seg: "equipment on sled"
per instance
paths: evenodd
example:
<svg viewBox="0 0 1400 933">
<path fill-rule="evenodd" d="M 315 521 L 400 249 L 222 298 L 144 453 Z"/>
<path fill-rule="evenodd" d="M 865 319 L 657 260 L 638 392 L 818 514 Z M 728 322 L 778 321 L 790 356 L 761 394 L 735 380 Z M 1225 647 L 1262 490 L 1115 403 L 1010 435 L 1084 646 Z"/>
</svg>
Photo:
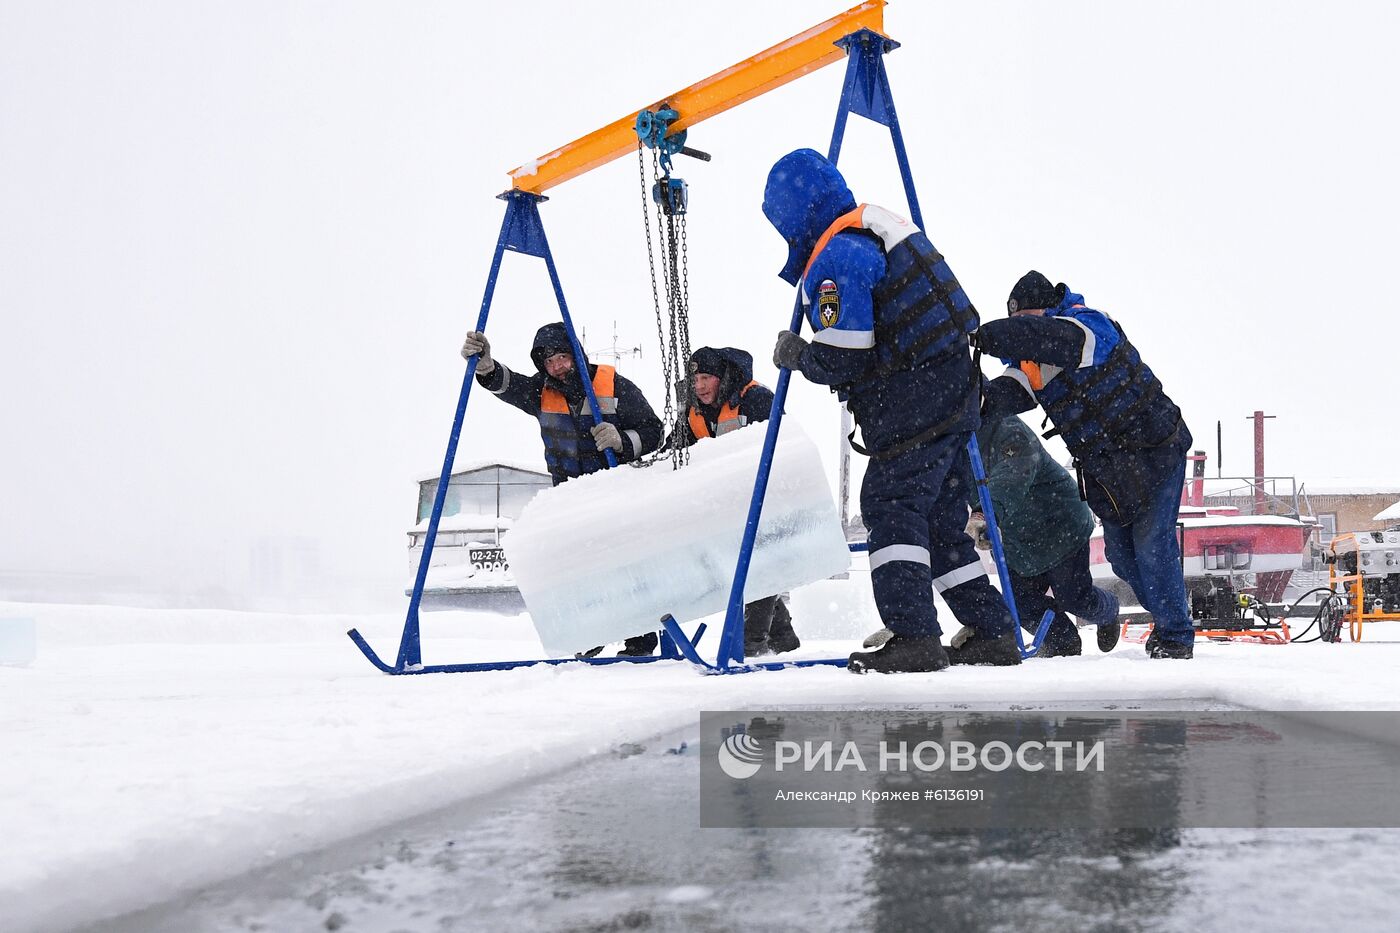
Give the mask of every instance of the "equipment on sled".
<svg viewBox="0 0 1400 933">
<path fill-rule="evenodd" d="M 1290 640 L 1289 627 L 1283 619 L 1275 619 L 1272 608 L 1266 603 L 1248 594 L 1237 591 L 1232 578 L 1208 575 L 1201 580 L 1193 580 L 1188 592 L 1192 620 L 1197 636 L 1216 641 L 1242 641 L 1269 644 L 1284 644 Z"/>
<path fill-rule="evenodd" d="M 1262 644 L 1287 644 L 1292 640 L 1289 627 L 1284 617 L 1285 609 L 1281 606 L 1272 606 L 1237 588 L 1233 578 L 1209 575 L 1188 580 L 1188 598 L 1192 622 L 1196 637 L 1219 642 L 1229 641 Z M 1129 613 L 1123 622 L 1120 636 L 1123 640 L 1140 644 L 1146 642 L 1153 628 L 1150 613 Z"/>
<path fill-rule="evenodd" d="M 884 0 L 867 1 L 737 64 L 511 171 L 512 188 L 497 197 L 507 203 L 475 329 L 484 333 L 503 256 L 507 250 L 544 259 L 578 370 L 584 372 L 584 360 L 538 211 L 546 190 L 636 150 L 666 387 L 684 376 L 689 350 L 685 221 L 690 207 L 686 182 L 670 176 L 671 155 L 682 154 L 708 161 L 708 156 L 684 145 L 690 127 L 844 57 L 847 67 L 827 158 L 837 163 L 850 112 L 888 127 L 913 223 L 924 225 L 884 63 L 884 55 L 900 46 L 882 34 Z M 790 666 L 846 665 L 846 658 L 744 664 L 743 609 L 791 373 L 780 369 L 728 595 L 723 601 L 726 615 L 714 663 L 706 662 L 695 651 L 705 626 L 686 636 L 670 610 L 658 622 L 663 629 L 660 657 L 577 658 L 572 656 L 518 661 L 423 665 L 419 619 L 421 597 L 477 365 L 475 356 L 467 363 L 397 658 L 392 665 L 384 663 L 356 630 L 348 634 L 374 665 L 389 674 L 499 670 L 536 664 L 645 662 L 682 657 L 709 672 L 723 673 Z M 1024 657 L 1035 653 L 1054 614 L 1047 612 L 1031 645 L 1024 644 L 975 437 L 969 449 L 1006 599 Z M 658 288 L 650 220 L 654 212 L 660 244 L 663 288 Z M 669 428 L 685 415 L 685 405 L 674 405 L 668 392 L 665 420 Z M 603 419 L 588 379 L 582 380 L 595 424 Z M 789 330 L 800 333 L 803 315 L 800 300 L 795 303 Z M 653 152 L 653 179 L 648 193 L 644 150 Z M 679 449 L 669 452 L 675 469 L 683 466 L 690 455 Z M 653 623 L 638 619 L 622 625 L 631 635 Z M 532 598 L 516 564 L 516 577 L 528 604 Z M 608 468 L 617 467 L 615 455 L 607 450 Z M 625 575 L 630 569 L 616 566 L 609 571 Z M 666 294 L 666 315 L 662 313 L 661 291 Z"/>
<path fill-rule="evenodd" d="M 1343 621 L 1347 626 L 1351 641 L 1361 641 L 1365 622 L 1400 621 L 1400 530 L 1384 531 L 1347 533 L 1334 536 L 1324 558 L 1329 568 L 1329 588 L 1345 602 Z"/>
</svg>

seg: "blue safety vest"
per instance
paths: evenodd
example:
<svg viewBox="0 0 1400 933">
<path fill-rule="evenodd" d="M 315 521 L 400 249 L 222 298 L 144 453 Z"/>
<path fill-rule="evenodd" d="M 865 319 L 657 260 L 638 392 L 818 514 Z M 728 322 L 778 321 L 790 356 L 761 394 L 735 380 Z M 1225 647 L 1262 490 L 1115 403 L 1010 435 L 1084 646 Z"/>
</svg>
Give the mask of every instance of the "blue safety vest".
<svg viewBox="0 0 1400 933">
<path fill-rule="evenodd" d="M 877 354 L 877 369 L 882 373 L 909 370 L 955 351 L 966 352 L 968 336 L 980 326 L 977 312 L 944 259 L 923 232 L 906 219 L 877 205 L 863 204 L 834 221 L 818 239 L 807 265 L 808 272 L 834 236 L 844 231 L 857 231 L 877 239 L 884 253 L 887 271 L 871 291 L 874 308 L 874 344 Z M 812 312 L 814 330 L 820 328 L 821 301 Z M 804 300 L 811 294 L 803 282 Z"/>
<path fill-rule="evenodd" d="M 562 391 L 547 385 L 542 388 L 538 418 L 548 469 L 556 485 L 568 479 L 597 471 L 606 467 L 604 456 L 597 448 L 590 432 L 594 424 L 586 398 L 576 407 L 571 405 Z M 604 421 L 616 423 L 617 401 L 615 394 L 615 368 L 599 364 L 591 381 Z"/>
</svg>

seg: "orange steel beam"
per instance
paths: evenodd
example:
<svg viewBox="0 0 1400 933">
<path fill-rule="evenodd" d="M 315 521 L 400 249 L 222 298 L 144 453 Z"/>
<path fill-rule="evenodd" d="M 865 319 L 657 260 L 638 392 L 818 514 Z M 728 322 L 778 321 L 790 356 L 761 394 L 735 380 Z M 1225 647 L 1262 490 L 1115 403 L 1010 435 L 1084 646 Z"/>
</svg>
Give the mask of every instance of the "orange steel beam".
<svg viewBox="0 0 1400 933">
<path fill-rule="evenodd" d="M 678 132 L 845 57 L 845 52 L 833 42 L 864 27 L 882 33 L 884 0 L 867 0 L 857 6 L 666 98 L 636 110 L 608 125 L 509 172 L 513 188 L 536 194 L 636 150 L 638 142 L 634 128 L 637 111 L 668 105 L 681 115 L 671 126 L 671 132 Z"/>
</svg>

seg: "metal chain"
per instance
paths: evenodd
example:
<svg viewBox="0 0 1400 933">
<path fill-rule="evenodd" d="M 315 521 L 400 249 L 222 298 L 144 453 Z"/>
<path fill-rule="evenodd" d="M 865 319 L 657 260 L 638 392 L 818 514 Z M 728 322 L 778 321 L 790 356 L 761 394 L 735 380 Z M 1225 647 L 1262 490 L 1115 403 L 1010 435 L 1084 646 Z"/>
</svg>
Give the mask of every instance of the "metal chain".
<svg viewBox="0 0 1400 933">
<path fill-rule="evenodd" d="M 661 354 L 664 360 L 665 382 L 664 390 L 667 395 L 667 410 L 672 410 L 672 396 L 677 382 L 683 377 L 687 360 L 678 359 L 675 311 L 676 294 L 675 281 L 672 270 L 670 239 L 667 234 L 672 217 L 663 214 L 661 203 L 653 198 L 653 209 L 656 215 L 656 230 L 662 252 L 662 275 L 666 299 L 668 333 L 661 336 Z M 685 449 L 679 444 L 680 419 L 689 413 L 680 411 L 681 405 L 675 404 L 675 419 L 667 418 L 666 429 L 673 442 L 670 447 L 657 452 L 658 459 L 664 454 L 669 455 L 673 469 L 679 469 L 683 464 L 681 451 Z M 652 150 L 652 185 L 659 184 L 662 174 L 658 151 Z"/>
<path fill-rule="evenodd" d="M 670 359 L 665 351 L 666 345 L 665 333 L 657 284 L 652 234 L 647 202 L 648 190 L 642 142 L 638 141 L 638 162 L 641 193 L 641 204 L 649 267 L 649 274 L 658 333 L 658 340 L 663 370 L 663 377 L 666 388 L 663 419 L 664 428 L 670 430 L 674 423 L 676 413 L 672 398 L 673 373 Z M 662 451 L 658 450 L 646 458 L 638 457 L 633 462 L 638 465 L 648 465 L 658 459 Z"/>
<path fill-rule="evenodd" d="M 679 245 L 676 230 L 676 220 L 673 214 L 663 215 L 661 205 L 655 204 L 657 234 L 663 254 L 662 264 L 667 310 L 667 322 L 662 319 L 660 295 L 656 280 L 656 267 L 650 219 L 647 206 L 648 187 L 642 146 L 639 141 L 638 158 L 644 228 L 647 244 L 649 269 L 662 363 L 665 397 L 663 426 L 674 443 L 669 447 L 663 445 L 651 454 L 632 461 L 635 467 L 649 466 L 668 455 L 675 470 L 689 463 L 689 450 L 679 442 L 683 432 L 682 421 L 688 417 L 688 411 L 672 397 L 677 383 L 687 377 L 687 367 L 690 356 L 688 317 L 688 274 L 685 268 L 685 217 L 681 215 Z M 653 183 L 659 182 L 661 175 L 658 154 L 653 149 Z"/>
<path fill-rule="evenodd" d="M 684 360 L 688 363 L 692 350 L 690 339 L 689 324 L 688 258 L 687 227 L 688 215 L 682 215 L 680 224 L 681 238 L 681 255 L 682 299 L 679 311 L 679 326 L 681 341 L 680 349 Z"/>
<path fill-rule="evenodd" d="M 674 226 L 670 231 L 673 238 L 671 246 L 673 255 L 679 252 L 679 267 L 675 287 L 677 299 L 673 312 L 676 328 L 676 350 L 684 377 L 688 380 L 688 365 L 691 355 L 688 309 L 689 305 L 688 290 L 688 272 L 686 231 L 687 227 L 687 215 L 682 214 L 677 224 L 679 228 L 679 247 L 677 251 Z M 677 452 L 682 466 L 689 463 L 689 448 L 683 448 Z"/>
<path fill-rule="evenodd" d="M 669 303 L 670 342 L 667 349 L 672 358 L 672 364 L 678 374 L 686 372 L 688 357 L 681 358 L 678 331 L 677 308 L 679 300 L 679 285 L 677 275 L 678 258 L 677 254 L 676 219 L 674 214 L 667 214 L 664 238 L 667 284 Z M 677 469 L 688 460 L 687 449 L 677 444 L 671 453 Z"/>
</svg>

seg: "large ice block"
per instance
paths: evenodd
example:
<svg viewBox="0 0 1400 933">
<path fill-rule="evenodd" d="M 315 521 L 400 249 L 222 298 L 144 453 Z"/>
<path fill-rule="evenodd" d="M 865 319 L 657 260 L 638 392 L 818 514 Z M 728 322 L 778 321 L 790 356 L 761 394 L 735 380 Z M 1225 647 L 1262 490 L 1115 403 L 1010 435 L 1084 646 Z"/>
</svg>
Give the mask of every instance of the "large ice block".
<svg viewBox="0 0 1400 933">
<path fill-rule="evenodd" d="M 762 424 L 718 438 L 703 440 L 690 449 L 691 463 L 675 471 L 667 460 L 645 468 L 624 466 L 572 480 L 537 494 L 503 542 L 513 574 L 547 653 L 561 656 L 656 629 L 662 616 L 669 613 L 682 623 L 726 609 L 765 434 Z M 790 418 L 781 427 L 745 593 L 750 600 L 821 580 L 848 569 L 849 550 L 816 447 Z"/>
</svg>

